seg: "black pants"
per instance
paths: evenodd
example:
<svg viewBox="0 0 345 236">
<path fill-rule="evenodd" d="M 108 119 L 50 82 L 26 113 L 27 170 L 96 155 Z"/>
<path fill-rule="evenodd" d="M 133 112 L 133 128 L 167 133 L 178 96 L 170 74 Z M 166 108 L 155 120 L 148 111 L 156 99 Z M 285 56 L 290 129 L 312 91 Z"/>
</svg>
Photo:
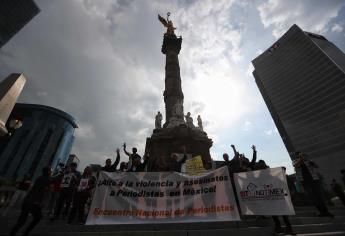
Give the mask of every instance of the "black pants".
<svg viewBox="0 0 345 236">
<path fill-rule="evenodd" d="M 275 226 L 276 231 L 277 230 L 281 229 L 281 224 L 279 219 L 278 216 L 272 216 Z M 288 216 L 282 216 L 284 222 L 286 227 L 288 230 L 292 230 L 291 224 L 289 220 Z"/>
<path fill-rule="evenodd" d="M 73 195 L 73 191 L 70 189 L 61 189 L 58 199 L 57 199 L 55 208 L 54 213 L 54 217 L 59 217 L 62 209 L 64 206 L 65 204 L 65 208 L 63 212 L 63 216 L 67 216 L 72 200 Z"/>
<path fill-rule="evenodd" d="M 18 232 L 21 227 L 23 227 L 26 221 L 29 214 L 32 214 L 33 218 L 32 222 L 29 225 L 25 230 L 23 235 L 28 235 L 31 230 L 38 224 L 42 217 L 42 214 L 40 205 L 31 203 L 24 202 L 22 205 L 21 213 L 17 221 L 10 234 L 10 236 L 14 236 Z"/>
<path fill-rule="evenodd" d="M 318 181 L 315 181 L 311 182 L 303 182 L 303 186 L 304 188 L 307 192 L 309 197 L 313 202 L 315 206 L 321 214 L 329 214 L 328 208 L 327 207 L 322 196 L 323 196 L 323 193 L 320 186 L 321 183 Z"/>
<path fill-rule="evenodd" d="M 68 222 L 71 223 L 74 219 L 77 212 L 78 212 L 78 221 L 80 222 L 84 222 L 85 206 L 88 198 L 89 197 L 81 192 L 77 192 L 74 196 L 72 206 L 72 208 L 69 215 Z"/>
</svg>

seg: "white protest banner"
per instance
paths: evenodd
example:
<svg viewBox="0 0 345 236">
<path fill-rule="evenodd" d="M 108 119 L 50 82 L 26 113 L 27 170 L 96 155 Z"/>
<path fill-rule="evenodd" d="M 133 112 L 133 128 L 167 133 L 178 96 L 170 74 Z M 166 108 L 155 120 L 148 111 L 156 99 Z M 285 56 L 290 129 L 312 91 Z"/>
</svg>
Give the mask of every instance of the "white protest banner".
<svg viewBox="0 0 345 236">
<path fill-rule="evenodd" d="M 237 195 L 239 200 L 241 211 L 243 215 L 295 215 L 294 209 L 292 204 L 284 170 L 280 167 L 274 168 L 261 170 L 238 173 L 234 174 L 234 177 Z"/>
<path fill-rule="evenodd" d="M 189 176 L 174 172 L 123 172 L 115 173 L 101 172 L 98 179 L 95 192 L 87 220 L 86 225 L 149 223 L 165 223 L 188 222 L 215 221 L 234 221 L 240 219 L 230 179 L 227 168 L 225 167 L 197 177 Z"/>
</svg>

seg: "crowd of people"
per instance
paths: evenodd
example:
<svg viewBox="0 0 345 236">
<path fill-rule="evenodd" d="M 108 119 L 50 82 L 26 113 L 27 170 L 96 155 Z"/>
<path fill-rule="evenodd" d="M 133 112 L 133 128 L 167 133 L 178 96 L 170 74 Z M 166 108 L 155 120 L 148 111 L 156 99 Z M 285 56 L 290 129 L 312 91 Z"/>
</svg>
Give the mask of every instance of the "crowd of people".
<svg viewBox="0 0 345 236">
<path fill-rule="evenodd" d="M 31 230 L 41 221 L 43 209 L 50 217 L 50 221 L 54 221 L 60 218 L 65 219 L 67 224 L 73 224 L 77 219 L 77 223 L 84 224 L 86 219 L 87 211 L 96 183 L 98 173 L 93 173 L 91 167 L 87 166 L 84 170 L 82 174 L 77 170 L 77 164 L 72 162 L 67 167 L 60 163 L 53 174 L 50 167 L 43 168 L 41 176 L 37 178 L 31 187 L 30 176 L 25 176 L 23 180 L 18 183 L 18 193 L 14 196 L 15 203 L 22 202 L 22 206 L 20 215 L 10 234 L 11 236 L 15 235 L 21 227 L 23 227 L 29 214 L 32 214 L 33 220 L 25 230 L 23 235 L 28 235 Z M 186 147 L 182 146 L 180 151 L 183 155 L 181 157 L 174 153 L 168 159 L 163 156 L 159 156 L 154 159 L 150 158 L 149 154 L 145 154 L 143 158 L 138 154 L 135 147 L 132 148 L 132 153 L 128 152 L 124 142 L 123 149 L 124 153 L 128 156 L 128 162 L 120 162 L 120 149 L 116 149 L 116 158 L 113 164 L 111 159 L 107 159 L 104 166 L 100 170 L 108 172 L 141 172 L 146 171 L 149 161 L 152 161 L 150 171 L 153 172 L 181 172 L 182 165 L 187 161 L 187 154 Z M 296 173 L 296 178 L 301 184 L 320 213 L 319 217 L 334 217 L 328 210 L 320 188 L 319 177 L 316 172 L 317 165 L 301 152 L 297 152 L 296 157 L 293 163 Z M 222 165 L 227 167 L 229 172 L 232 184 L 235 186 L 233 177 L 234 173 L 267 169 L 269 167 L 264 160 L 257 160 L 257 151 L 254 145 L 252 147 L 253 154 L 251 160 L 237 151 L 234 145 L 231 145 L 234 157 L 230 159 L 227 153 L 222 154 L 224 161 Z M 333 179 L 331 186 L 336 196 L 345 204 L 345 195 L 342 187 Z M 289 216 L 282 216 L 285 226 L 285 233 L 295 235 L 288 217 Z M 274 223 L 276 233 L 282 233 L 283 229 L 278 216 L 272 216 Z M 211 169 L 215 166 L 207 160 L 203 160 L 205 169 Z M 343 179 L 345 185 L 345 171 L 342 170 Z M 43 202 L 47 202 L 46 207 L 41 206 Z M 239 202 L 235 193 L 237 205 Z"/>
</svg>

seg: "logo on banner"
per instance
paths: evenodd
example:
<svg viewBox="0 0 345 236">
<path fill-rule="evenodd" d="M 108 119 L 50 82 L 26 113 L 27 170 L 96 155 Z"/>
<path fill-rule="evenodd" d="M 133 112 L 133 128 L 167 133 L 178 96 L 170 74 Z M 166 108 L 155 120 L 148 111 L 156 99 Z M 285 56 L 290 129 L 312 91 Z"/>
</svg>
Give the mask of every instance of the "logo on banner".
<svg viewBox="0 0 345 236">
<path fill-rule="evenodd" d="M 253 183 L 249 183 L 247 186 L 246 190 L 240 191 L 240 196 L 242 201 L 247 201 L 268 200 L 280 200 L 284 199 L 284 198 L 289 195 L 284 191 L 284 188 L 277 188 L 272 184 L 268 184 L 260 185 L 258 186 Z"/>
</svg>

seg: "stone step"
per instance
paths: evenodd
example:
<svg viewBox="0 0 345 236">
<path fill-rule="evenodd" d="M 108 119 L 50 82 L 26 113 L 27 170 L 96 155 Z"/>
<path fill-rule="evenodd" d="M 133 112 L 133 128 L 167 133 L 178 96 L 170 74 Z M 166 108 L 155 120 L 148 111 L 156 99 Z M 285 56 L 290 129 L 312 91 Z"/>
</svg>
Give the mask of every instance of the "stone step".
<svg viewBox="0 0 345 236">
<path fill-rule="evenodd" d="M 129 230 L 133 229 L 142 230 L 158 230 L 173 229 L 180 228 L 185 230 L 192 229 L 216 229 L 235 228 L 254 227 L 258 227 L 271 226 L 273 222 L 271 217 L 267 217 L 264 219 L 258 219 L 254 217 L 250 217 L 241 221 L 225 222 L 211 222 L 189 223 L 178 224 L 174 223 L 170 224 L 131 224 L 131 228 L 128 228 L 128 225 L 120 225 L 90 226 L 86 227 L 92 227 L 96 229 L 101 226 L 104 229 L 115 227 L 119 230 Z M 334 223 L 340 223 L 345 222 L 345 216 L 335 216 L 334 218 L 326 217 L 311 217 L 289 216 L 292 225 L 296 225 L 311 224 Z M 48 228 L 55 231 L 64 231 L 66 227 L 72 228 L 72 231 L 78 231 L 80 227 L 85 227 L 80 225 L 66 225 L 66 221 L 62 220 L 57 220 L 52 222 L 47 218 L 43 218 L 37 228 L 47 229 Z M 0 226 L 5 227 L 14 225 L 17 219 L 15 216 L 11 218 L 2 218 L 1 220 L 2 224 Z M 282 225 L 284 221 L 280 218 Z"/>
<path fill-rule="evenodd" d="M 88 231 L 84 230 L 80 231 L 51 232 L 35 230 L 32 235 L 62 236 L 72 236 L 76 235 L 81 236 L 97 236 L 101 235 L 106 236 L 140 236 L 144 235 L 161 236 L 204 236 L 208 235 L 217 236 L 229 236 L 227 235 L 246 236 L 252 235 L 259 236 L 266 236 L 272 234 L 272 227 L 250 227 L 246 228 L 222 229 L 187 230 L 183 230 L 179 229 L 171 230 L 167 230 L 155 231 L 156 230 L 141 231 L 140 230 L 132 231 Z M 298 235 L 345 235 L 345 223 L 330 223 L 326 224 L 315 224 L 293 226 L 295 231 Z M 6 234 L 0 234 L 1 236 Z"/>
</svg>

